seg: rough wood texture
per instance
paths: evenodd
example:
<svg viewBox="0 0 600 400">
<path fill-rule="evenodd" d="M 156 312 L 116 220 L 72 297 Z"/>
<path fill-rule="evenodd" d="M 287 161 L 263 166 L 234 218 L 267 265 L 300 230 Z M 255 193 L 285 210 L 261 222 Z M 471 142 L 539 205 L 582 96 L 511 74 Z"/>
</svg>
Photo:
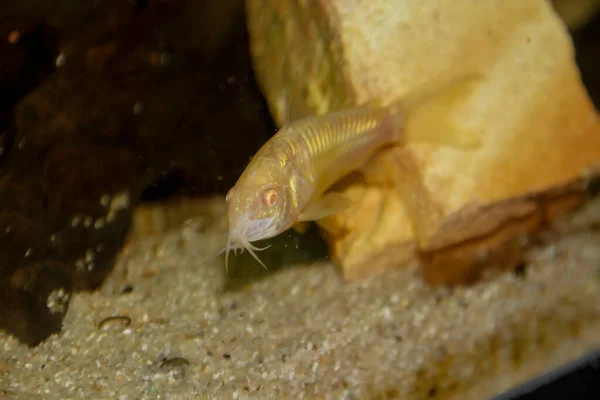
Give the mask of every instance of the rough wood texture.
<svg viewBox="0 0 600 400">
<path fill-rule="evenodd" d="M 130 226 L 131 213 L 140 198 L 155 199 L 169 187 L 182 193 L 223 194 L 241 173 L 247 160 L 273 132 L 272 122 L 251 73 L 244 19 L 244 0 L 224 0 L 215 8 L 208 2 L 111 0 L 94 3 L 75 0 L 12 0 L 0 2 L 0 327 L 33 346 L 60 329 L 72 291 L 95 289 L 111 269 Z M 48 307 L 56 293 L 63 293 L 61 309 Z"/>
<path fill-rule="evenodd" d="M 424 3 L 416 0 L 386 0 L 375 2 L 348 0 L 248 0 L 247 15 L 255 70 L 276 121 L 281 125 L 289 115 L 324 112 L 378 97 L 390 101 L 412 88 L 449 71 L 477 69 L 487 77 L 455 111 L 456 122 L 478 133 L 484 143 L 473 151 L 422 144 L 393 149 L 377 158 L 366 175 L 349 178 L 342 188 L 357 203 L 347 211 L 319 222 L 328 239 L 331 253 L 347 279 L 356 279 L 383 269 L 420 260 L 432 282 L 447 283 L 466 281 L 478 276 L 477 259 L 496 252 L 516 237 L 534 232 L 549 221 L 546 210 L 567 209 L 579 202 L 581 190 L 589 177 L 595 175 L 600 158 L 600 120 L 580 80 L 569 32 L 548 1 L 499 0 L 482 2 L 438 0 Z M 427 272 L 435 255 L 453 246 L 463 255 L 466 244 L 479 243 L 460 263 L 453 263 L 454 272 L 434 261 L 433 274 Z M 551 199 L 559 200 L 555 208 Z"/>
</svg>

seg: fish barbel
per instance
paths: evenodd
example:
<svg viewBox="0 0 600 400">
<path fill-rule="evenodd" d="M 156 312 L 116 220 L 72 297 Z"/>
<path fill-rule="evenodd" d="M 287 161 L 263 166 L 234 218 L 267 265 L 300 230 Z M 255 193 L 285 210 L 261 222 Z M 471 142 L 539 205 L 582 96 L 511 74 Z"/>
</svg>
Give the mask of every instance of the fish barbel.
<svg viewBox="0 0 600 400">
<path fill-rule="evenodd" d="M 236 183 L 226 195 L 229 230 L 225 251 L 226 269 L 230 250 L 245 249 L 265 268 L 264 263 L 256 256 L 255 251 L 266 249 L 256 247 L 250 243 L 276 236 L 298 223 L 320 219 L 334 214 L 349 206 L 349 200 L 338 193 L 325 192 L 335 183 L 350 173 L 360 169 L 383 147 L 409 142 L 422 141 L 462 148 L 478 144 L 470 132 L 458 128 L 450 121 L 451 102 L 464 97 L 464 89 L 481 76 L 471 74 L 443 82 L 433 81 L 403 96 L 387 106 L 383 106 L 376 100 L 355 108 L 302 118 L 284 126 L 256 153 Z M 409 119 L 420 113 L 422 124 L 406 130 Z"/>
</svg>

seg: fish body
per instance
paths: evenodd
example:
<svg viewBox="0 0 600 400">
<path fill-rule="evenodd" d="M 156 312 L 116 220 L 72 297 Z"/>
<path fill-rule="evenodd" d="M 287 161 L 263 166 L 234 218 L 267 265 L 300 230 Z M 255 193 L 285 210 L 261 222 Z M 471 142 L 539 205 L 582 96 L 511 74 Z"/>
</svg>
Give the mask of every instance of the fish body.
<svg viewBox="0 0 600 400">
<path fill-rule="evenodd" d="M 437 119 L 439 113 L 445 113 L 448 108 L 444 103 L 457 97 L 457 89 L 462 89 L 465 83 L 471 83 L 468 75 L 466 79 L 451 80 L 444 85 L 436 83 L 412 92 L 387 106 L 382 106 L 373 101 L 367 105 L 326 114 L 306 117 L 283 126 L 254 156 L 236 183 L 227 194 L 229 235 L 225 249 L 227 265 L 229 250 L 238 248 L 246 249 L 264 266 L 252 250 L 263 250 L 251 245 L 252 242 L 277 236 L 299 222 L 316 220 L 335 214 L 350 204 L 339 194 L 326 192 L 332 185 L 348 174 L 359 169 L 381 149 L 391 145 L 398 145 L 405 141 L 423 140 L 462 146 L 465 136 L 457 129 L 448 129 L 448 119 Z M 407 118 L 436 99 L 441 99 L 442 103 L 431 109 L 420 137 L 407 136 L 406 127 Z"/>
</svg>

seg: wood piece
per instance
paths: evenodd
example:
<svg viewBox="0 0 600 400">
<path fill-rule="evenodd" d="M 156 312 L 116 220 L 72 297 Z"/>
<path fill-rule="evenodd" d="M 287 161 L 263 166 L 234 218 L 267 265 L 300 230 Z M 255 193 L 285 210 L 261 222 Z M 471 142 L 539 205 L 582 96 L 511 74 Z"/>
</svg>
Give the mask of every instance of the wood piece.
<svg viewBox="0 0 600 400">
<path fill-rule="evenodd" d="M 415 251 L 430 253 L 478 240 L 490 255 L 511 237 L 535 231 L 547 220 L 538 216 L 555 207 L 538 202 L 549 191 L 571 193 L 571 184 L 597 175 L 600 158 L 600 120 L 581 81 L 570 36 L 565 25 L 547 1 L 498 0 L 482 2 L 438 0 L 427 2 L 408 0 L 361 2 L 353 0 L 319 0 L 308 3 L 296 0 L 248 0 L 247 14 L 255 72 L 279 126 L 292 115 L 311 113 L 319 114 L 379 97 L 389 102 L 416 86 L 449 72 L 479 70 L 486 78 L 455 111 L 456 123 L 477 133 L 484 143 L 472 150 L 416 144 L 388 151 L 377 158 L 362 177 L 349 179 L 342 188 L 357 204 L 345 211 L 319 222 L 326 234 L 332 255 L 347 279 L 358 279 L 393 266 L 414 265 L 419 259 Z M 430 281 L 461 282 L 478 273 L 460 263 L 451 263 L 442 269 L 457 268 L 457 274 L 446 272 Z M 521 221 L 497 238 L 498 227 Z"/>
</svg>

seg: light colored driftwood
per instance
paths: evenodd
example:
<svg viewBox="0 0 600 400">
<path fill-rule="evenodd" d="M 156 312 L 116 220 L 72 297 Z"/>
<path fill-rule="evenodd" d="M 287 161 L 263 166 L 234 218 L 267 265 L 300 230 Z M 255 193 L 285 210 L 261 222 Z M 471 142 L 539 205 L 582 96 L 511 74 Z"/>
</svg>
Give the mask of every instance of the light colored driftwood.
<svg viewBox="0 0 600 400">
<path fill-rule="evenodd" d="M 357 202 L 348 210 L 319 222 L 326 235 L 332 256 L 348 279 L 359 278 L 390 267 L 421 261 L 429 280 L 439 282 L 467 280 L 479 274 L 472 269 L 477 260 L 507 247 L 514 238 L 524 237 L 548 221 L 546 210 L 567 209 L 579 203 L 584 182 L 596 173 L 600 157 L 600 120 L 582 84 L 574 58 L 574 50 L 566 27 L 547 0 L 493 0 L 477 2 L 465 0 L 391 0 L 369 1 L 345 0 L 248 0 L 247 6 L 252 55 L 256 73 L 277 123 L 282 124 L 289 115 L 325 112 L 378 97 L 388 102 L 418 85 L 451 71 L 478 70 L 486 77 L 454 111 L 456 123 L 476 133 L 483 143 L 475 149 L 461 149 L 423 144 L 413 144 L 385 152 L 372 163 L 367 173 L 345 180 L 342 190 Z"/>
</svg>

